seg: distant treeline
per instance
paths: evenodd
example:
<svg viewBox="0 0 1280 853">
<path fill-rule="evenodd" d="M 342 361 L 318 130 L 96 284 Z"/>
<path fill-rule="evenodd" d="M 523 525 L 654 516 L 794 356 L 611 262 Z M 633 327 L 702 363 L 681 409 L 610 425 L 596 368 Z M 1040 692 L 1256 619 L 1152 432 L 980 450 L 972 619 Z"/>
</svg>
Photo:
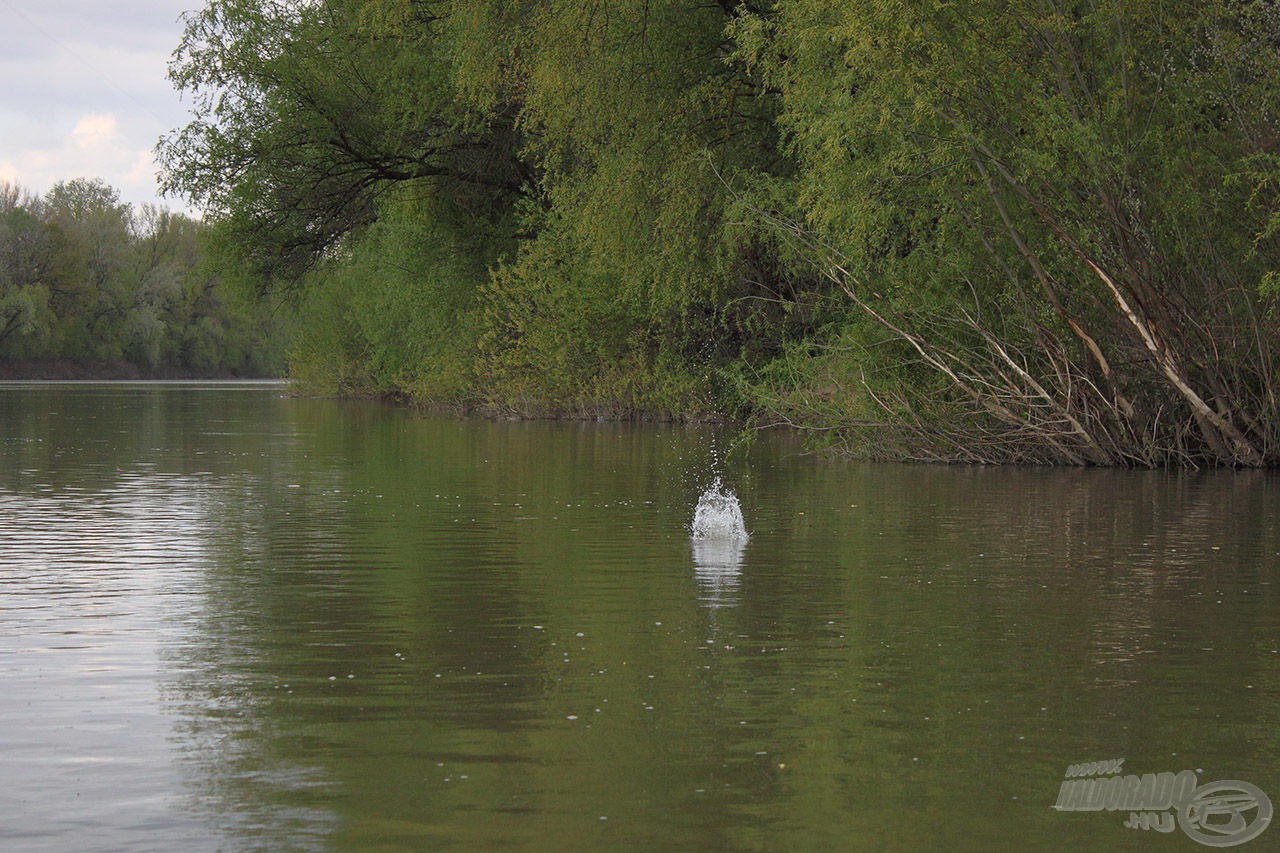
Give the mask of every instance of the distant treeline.
<svg viewBox="0 0 1280 853">
<path fill-rule="evenodd" d="M 304 316 L 291 363 L 296 379 L 326 393 L 379 393 L 510 414 L 703 417 L 725 412 L 794 425 L 843 449 L 878 458 L 1146 466 L 1193 465 L 1274 466 L 1280 459 L 1280 4 L 1244 0 L 918 3 L 905 0 L 777 0 L 688 3 L 671 0 L 333 0 L 318 4 L 213 0 L 189 18 L 170 75 L 196 104 L 196 118 L 160 144 L 167 185 L 200 203 L 248 270 L 294 298 Z"/>
<path fill-rule="evenodd" d="M 0 376 L 55 378 L 87 376 L 278 376 L 285 366 L 270 311 L 231 285 L 211 256 L 210 229 L 195 219 L 151 204 L 136 210 L 101 180 L 77 179 L 58 183 L 42 197 L 0 182 Z"/>
</svg>

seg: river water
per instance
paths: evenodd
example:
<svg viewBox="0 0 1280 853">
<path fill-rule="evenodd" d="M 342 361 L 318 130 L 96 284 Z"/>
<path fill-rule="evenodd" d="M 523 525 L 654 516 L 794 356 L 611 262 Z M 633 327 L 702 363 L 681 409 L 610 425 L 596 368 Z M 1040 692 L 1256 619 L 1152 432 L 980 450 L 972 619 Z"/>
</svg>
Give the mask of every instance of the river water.
<svg viewBox="0 0 1280 853">
<path fill-rule="evenodd" d="M 25 850 L 592 849 L 781 850 L 1197 849 L 1184 833 L 1125 828 L 1129 811 L 1054 810 L 1069 765 L 1124 758 L 1123 774 L 1194 771 L 1202 783 L 1237 779 L 1280 798 L 1280 481 L 1270 473 L 1169 473 L 848 464 L 811 457 L 789 436 L 766 434 L 749 443 L 710 429 L 583 423 L 503 423 L 426 419 L 386 406 L 291 398 L 276 384 L 10 384 L 0 385 L 0 848 Z M 750 537 L 746 542 L 690 541 L 689 524 L 699 495 L 717 475 L 738 494 Z"/>
</svg>

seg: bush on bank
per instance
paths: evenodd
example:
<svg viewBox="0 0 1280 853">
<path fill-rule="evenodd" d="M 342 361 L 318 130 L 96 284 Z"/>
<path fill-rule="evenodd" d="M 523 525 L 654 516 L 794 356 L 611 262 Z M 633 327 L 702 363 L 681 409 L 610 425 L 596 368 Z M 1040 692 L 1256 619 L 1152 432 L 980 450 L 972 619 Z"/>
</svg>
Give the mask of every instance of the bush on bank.
<svg viewBox="0 0 1280 853">
<path fill-rule="evenodd" d="M 779 0 L 771 3 L 527 2 L 339 0 L 316 7 L 215 0 L 190 17 L 171 75 L 197 101 L 197 118 L 161 143 L 168 184 L 205 205 L 252 274 L 291 295 L 303 316 L 291 369 L 309 387 L 333 393 L 383 393 L 505 414 L 703 417 L 724 412 L 801 426 L 848 451 L 874 457 L 1061 464 L 1274 466 L 1277 461 L 1277 265 L 1280 13 L 1270 5 L 1229 0 L 1171 6 L 1149 0 L 1031 8 L 997 0 L 934 6 L 891 0 Z"/>
</svg>

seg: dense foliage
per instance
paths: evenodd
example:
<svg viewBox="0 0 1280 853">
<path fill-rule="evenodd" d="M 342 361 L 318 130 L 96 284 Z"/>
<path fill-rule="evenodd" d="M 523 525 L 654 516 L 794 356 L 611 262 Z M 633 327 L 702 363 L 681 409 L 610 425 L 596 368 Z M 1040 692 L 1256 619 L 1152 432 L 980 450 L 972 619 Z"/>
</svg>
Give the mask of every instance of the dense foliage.
<svg viewBox="0 0 1280 853">
<path fill-rule="evenodd" d="M 194 219 L 150 204 L 135 212 L 114 189 L 97 180 L 77 179 L 59 183 L 41 198 L 12 185 L 0 184 L 0 374 L 47 375 L 80 374 L 189 376 L 272 375 L 279 371 L 281 359 L 270 316 L 263 307 L 240 297 L 213 260 L 206 227 Z"/>
<path fill-rule="evenodd" d="M 858 453 L 882 457 L 1120 465 L 1274 465 L 1280 458 L 1276 352 L 1280 206 L 1280 11 L 1272 2 L 1120 0 L 924 4 L 902 0 L 790 0 L 688 4 L 647 0 L 330 0 L 326 3 L 213 0 L 189 20 L 171 75 L 196 100 L 197 118 L 161 143 L 169 185 L 203 204 L 252 269 L 293 294 L 307 317 L 293 360 L 294 375 L 321 391 L 388 393 L 515 414 L 702 416 L 731 409 L 802 426 Z"/>
</svg>

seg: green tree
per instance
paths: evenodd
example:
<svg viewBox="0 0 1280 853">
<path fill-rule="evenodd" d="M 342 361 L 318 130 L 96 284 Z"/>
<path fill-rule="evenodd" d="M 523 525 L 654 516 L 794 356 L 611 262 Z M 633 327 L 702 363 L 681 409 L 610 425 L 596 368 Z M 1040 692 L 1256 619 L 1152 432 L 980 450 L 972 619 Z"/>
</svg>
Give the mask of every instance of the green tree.
<svg viewBox="0 0 1280 853">
<path fill-rule="evenodd" d="M 467 110 L 451 96 L 449 44 L 440 36 L 449 3 L 387 0 L 338 0 L 323 4 L 217 0 L 187 17 L 185 34 L 170 70 L 174 85 L 194 96 L 196 119 L 160 142 L 165 184 L 221 218 L 259 270 L 293 280 L 376 219 L 378 199 L 392 186 L 405 183 L 439 189 L 460 205 L 482 208 L 518 196 L 524 179 L 521 165 L 513 156 L 511 122 Z"/>
<path fill-rule="evenodd" d="M 171 77 L 196 100 L 197 118 L 160 145 L 168 185 L 200 202 L 260 282 L 293 283 L 306 317 L 293 368 L 315 386 L 348 393 L 404 394 L 525 414 L 695 415 L 738 403 L 876 456 L 1115 465 L 1268 465 L 1277 462 L 1276 325 L 1280 115 L 1280 17 L 1271 4 L 1223 0 L 1176 6 L 1154 1 L 922 4 L 900 0 L 783 0 L 765 5 L 742 3 L 337 0 L 322 5 L 215 0 L 189 18 Z"/>
<path fill-rule="evenodd" d="M 746 346 L 778 340 L 771 262 L 732 220 L 733 197 L 718 174 L 779 169 L 771 101 L 730 57 L 724 33 L 733 6 L 582 0 L 563 4 L 532 4 L 515 13 L 505 4 L 479 4 L 458 24 L 487 37 L 465 42 L 459 73 L 461 91 L 481 104 L 518 100 L 528 159 L 537 165 L 539 205 L 526 209 L 519 251 L 504 261 L 487 290 L 482 372 L 494 379 L 494 404 L 518 411 L 701 414 L 713 408 L 714 370 Z"/>
<path fill-rule="evenodd" d="M 63 240 L 64 273 L 52 290 L 55 311 L 61 320 L 57 331 L 60 349 L 74 358 L 96 362 L 114 362 L 123 358 L 125 346 L 124 321 L 130 308 L 132 283 L 127 276 L 131 239 L 132 207 L 120 199 L 118 191 L 98 179 L 76 179 L 56 183 L 44 197 L 44 215 Z"/>
<path fill-rule="evenodd" d="M 783 95 L 782 127 L 803 168 L 794 190 L 801 213 L 771 218 L 849 297 L 858 313 L 829 339 L 848 402 L 842 413 L 802 404 L 791 417 L 841 418 L 853 434 L 867 437 L 858 424 L 890 422 L 888 452 L 938 457 L 1149 465 L 1176 462 L 1259 465 L 1277 461 L 1275 305 L 1262 286 L 1276 263 L 1277 243 L 1265 228 L 1269 202 L 1242 178 L 1276 137 L 1277 16 L 1269 4 L 1121 2 L 1078 4 L 986 2 L 932 6 L 889 0 L 838 3 L 780 2 L 776 17 L 743 19 L 736 33 L 741 52 Z M 803 357 L 776 377 L 811 382 Z"/>
<path fill-rule="evenodd" d="M 49 268 L 53 244 L 52 235 L 38 217 L 39 201 L 16 186 L 8 183 L 0 183 L 0 352 L 37 352 L 50 336 L 49 288 L 44 275 Z"/>
<path fill-rule="evenodd" d="M 345 313 L 328 324 L 312 310 L 317 342 L 339 334 L 346 346 L 310 346 L 294 365 L 312 378 L 365 376 L 366 390 L 386 392 L 442 386 L 419 379 L 454 371 L 451 393 L 491 407 L 519 411 L 674 412 L 707 408 L 712 369 L 749 345 L 766 350 L 778 341 L 782 280 L 754 235 L 736 227 L 720 171 L 779 168 L 772 101 L 730 56 L 724 30 L 737 7 L 648 2 L 478 3 L 353 0 L 316 7 L 216 1 L 191 18 L 171 76 L 196 98 L 198 118 L 160 146 L 169 185 L 206 204 L 255 267 L 303 284 L 303 297 Z M 474 345 L 463 358 L 451 332 L 461 323 Z M 415 285 L 387 269 L 425 269 Z M 417 321 L 387 321 L 410 306 Z M 453 283 L 446 296 L 435 283 L 443 275 Z"/>
<path fill-rule="evenodd" d="M 230 372 L 256 374 L 277 372 L 281 364 L 274 319 L 263 315 L 262 306 L 244 298 L 216 263 L 206 224 L 151 204 L 136 212 L 119 198 L 118 192 L 99 180 L 78 179 L 57 184 L 41 199 L 10 185 L 0 185 L 0 362 L 63 360 L 114 372 L 128 365 L 150 372 L 213 375 Z"/>
</svg>

